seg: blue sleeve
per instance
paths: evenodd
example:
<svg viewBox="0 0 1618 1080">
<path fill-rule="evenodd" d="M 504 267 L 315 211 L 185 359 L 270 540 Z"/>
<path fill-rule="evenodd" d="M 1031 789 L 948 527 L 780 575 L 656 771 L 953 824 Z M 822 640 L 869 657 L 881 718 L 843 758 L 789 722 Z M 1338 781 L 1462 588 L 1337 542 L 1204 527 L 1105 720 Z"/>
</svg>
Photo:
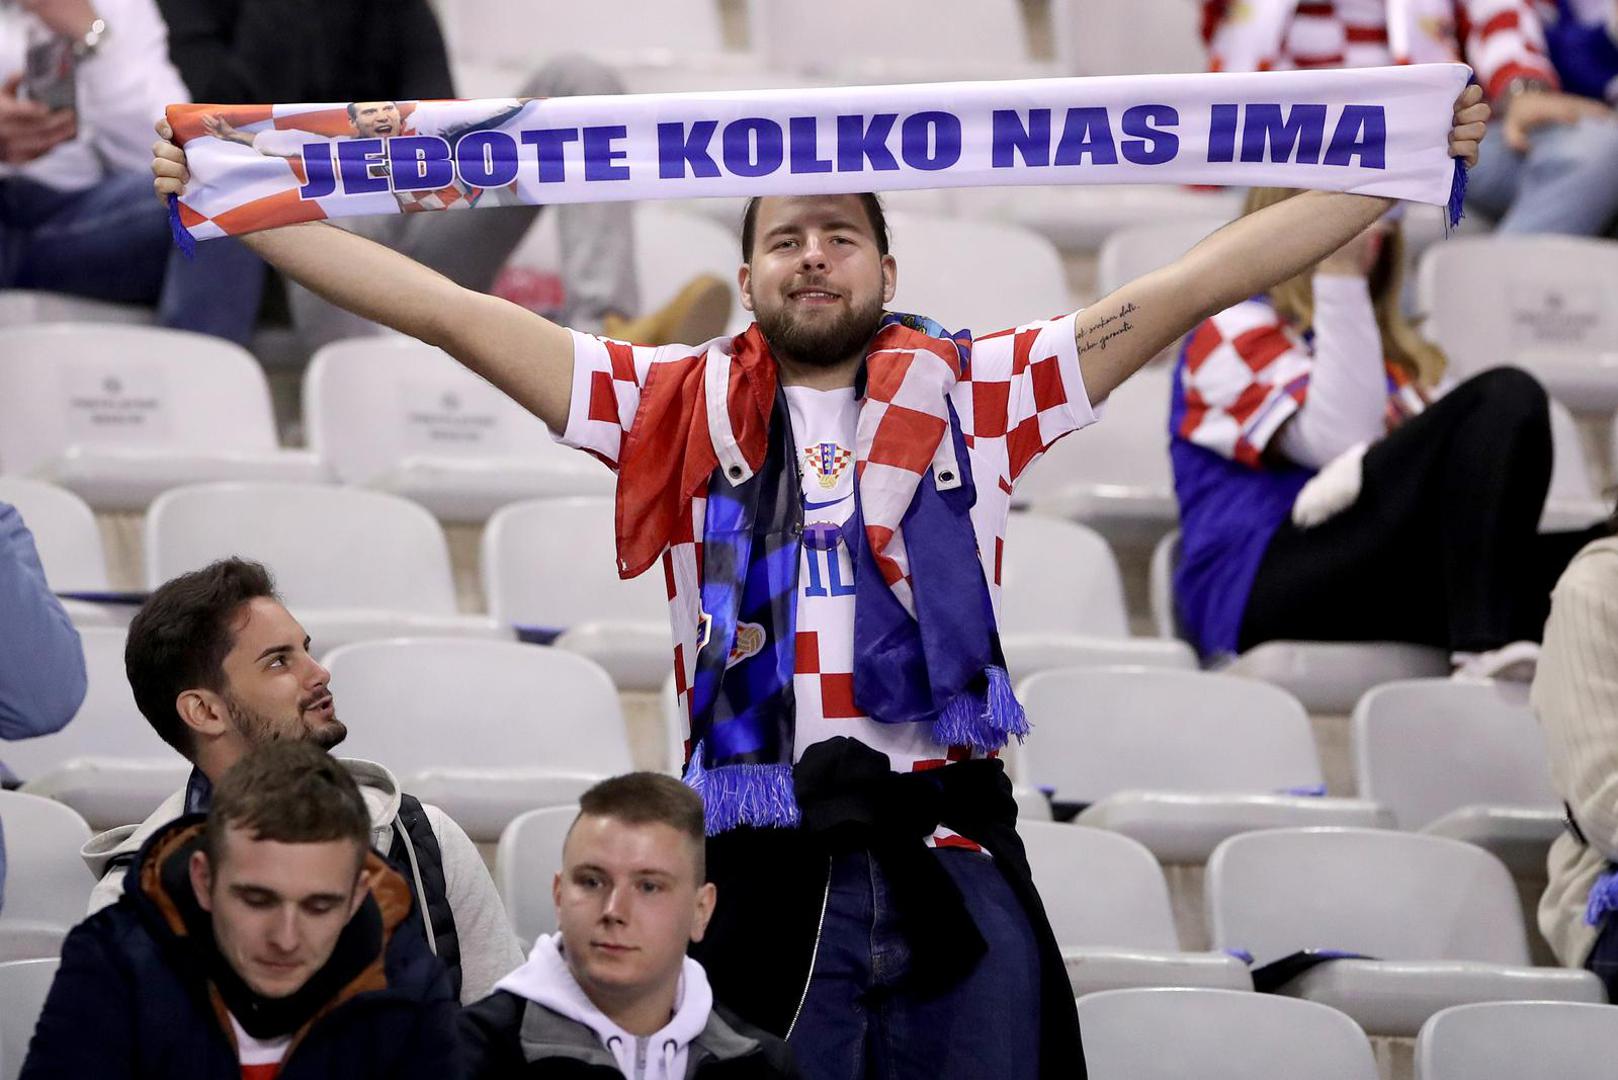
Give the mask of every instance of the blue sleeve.
<svg viewBox="0 0 1618 1080">
<path fill-rule="evenodd" d="M 0 502 L 0 738 L 14 739 L 47 734 L 60 729 L 73 717 L 84 698 L 86 687 L 85 665 L 79 636 L 64 609 L 49 589 L 30 533 L 14 506 Z"/>
</svg>

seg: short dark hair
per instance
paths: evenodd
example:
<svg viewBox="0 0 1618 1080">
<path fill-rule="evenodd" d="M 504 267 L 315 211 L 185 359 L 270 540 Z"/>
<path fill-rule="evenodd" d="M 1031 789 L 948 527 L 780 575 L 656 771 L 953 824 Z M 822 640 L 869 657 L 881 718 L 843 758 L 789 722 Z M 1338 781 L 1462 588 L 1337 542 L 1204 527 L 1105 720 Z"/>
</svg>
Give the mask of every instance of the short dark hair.
<svg viewBox="0 0 1618 1080">
<path fill-rule="evenodd" d="M 193 753 L 192 739 L 176 708 L 176 698 L 186 690 L 201 688 L 220 691 L 224 686 L 223 660 L 234 645 L 233 619 L 244 604 L 260 596 L 278 600 L 271 575 L 261 563 L 232 557 L 169 580 L 150 595 L 130 624 L 125 651 L 126 672 L 137 707 L 160 737 L 189 759 Z"/>
<path fill-rule="evenodd" d="M 706 835 L 704 805 L 701 796 L 681 781 L 663 774 L 642 771 L 629 773 L 604 780 L 589 788 L 580 799 L 580 817 L 586 816 L 610 818 L 630 825 L 665 824 L 685 836 L 691 843 L 695 852 L 696 881 L 700 884 L 705 878 L 705 843 Z"/>
<path fill-rule="evenodd" d="M 853 193 L 860 201 L 868 216 L 880 256 L 889 254 L 889 232 L 881 199 L 874 192 Z M 762 196 L 750 197 L 744 209 L 741 228 L 741 247 L 743 262 L 750 262 L 753 249 L 757 209 Z"/>
<path fill-rule="evenodd" d="M 213 868 L 221 864 L 224 831 L 232 825 L 251 832 L 254 840 L 287 843 L 313 843 L 349 840 L 357 844 L 360 863 L 369 848 L 371 825 L 368 810 L 355 781 L 339 761 L 311 743 L 277 739 L 252 748 L 226 772 L 214 789 L 204 835 L 204 849 Z"/>
<path fill-rule="evenodd" d="M 347 116 L 351 124 L 357 120 L 357 106 L 358 102 L 349 102 L 346 106 Z M 396 100 L 388 99 L 366 99 L 369 100 L 385 100 L 399 108 Z"/>
</svg>

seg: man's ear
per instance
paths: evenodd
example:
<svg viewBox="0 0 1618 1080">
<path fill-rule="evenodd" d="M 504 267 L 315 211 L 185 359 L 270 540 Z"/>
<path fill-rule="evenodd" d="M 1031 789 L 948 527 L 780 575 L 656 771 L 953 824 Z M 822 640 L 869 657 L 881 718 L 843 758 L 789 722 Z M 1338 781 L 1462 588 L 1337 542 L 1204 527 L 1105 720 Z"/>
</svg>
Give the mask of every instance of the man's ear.
<svg viewBox="0 0 1618 1080">
<path fill-rule="evenodd" d="M 362 862 L 348 912 L 348 917 L 352 918 L 367 897 L 371 895 L 376 879 L 376 873 L 366 863 Z"/>
<path fill-rule="evenodd" d="M 558 872 L 553 875 L 552 890 L 554 907 L 559 911 L 561 906 L 562 876 L 561 872 Z"/>
<path fill-rule="evenodd" d="M 690 935 L 691 942 L 700 942 L 703 938 L 714 911 L 717 900 L 717 888 L 712 882 L 704 883 L 697 891 L 695 907 Z"/>
<path fill-rule="evenodd" d="M 197 903 L 205 911 L 212 912 L 211 892 L 212 882 L 212 874 L 211 865 L 205 852 L 199 850 L 193 852 L 188 863 L 189 877 Z"/>
<path fill-rule="evenodd" d="M 897 268 L 896 259 L 890 254 L 881 256 L 881 269 L 883 280 L 883 304 L 891 303 L 896 290 L 897 278 Z"/>
<path fill-rule="evenodd" d="M 219 736 L 229 730 L 229 714 L 223 698 L 214 691 L 198 688 L 181 692 L 175 702 L 176 710 L 182 721 L 197 740 Z"/>
<path fill-rule="evenodd" d="M 738 281 L 741 306 L 750 313 L 754 310 L 750 289 L 750 267 L 749 263 L 743 263 L 738 272 Z"/>
</svg>

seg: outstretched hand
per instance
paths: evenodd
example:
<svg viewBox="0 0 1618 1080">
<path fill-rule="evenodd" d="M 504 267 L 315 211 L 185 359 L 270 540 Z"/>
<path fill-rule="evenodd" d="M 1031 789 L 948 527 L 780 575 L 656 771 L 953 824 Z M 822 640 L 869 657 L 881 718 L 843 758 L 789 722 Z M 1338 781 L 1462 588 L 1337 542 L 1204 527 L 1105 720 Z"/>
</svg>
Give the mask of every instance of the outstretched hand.
<svg viewBox="0 0 1618 1080">
<path fill-rule="evenodd" d="M 166 203 L 170 195 L 183 195 L 190 176 L 184 151 L 173 142 L 173 131 L 166 119 L 159 119 L 154 127 L 159 138 L 153 145 L 154 159 L 152 165 L 155 192 L 159 200 Z"/>
<path fill-rule="evenodd" d="M 1483 90 L 1478 84 L 1469 84 L 1455 101 L 1452 125 L 1449 135 L 1449 156 L 1462 159 L 1469 168 L 1477 163 L 1479 145 L 1485 134 L 1487 121 L 1491 115 L 1490 106 L 1483 101 Z"/>
</svg>

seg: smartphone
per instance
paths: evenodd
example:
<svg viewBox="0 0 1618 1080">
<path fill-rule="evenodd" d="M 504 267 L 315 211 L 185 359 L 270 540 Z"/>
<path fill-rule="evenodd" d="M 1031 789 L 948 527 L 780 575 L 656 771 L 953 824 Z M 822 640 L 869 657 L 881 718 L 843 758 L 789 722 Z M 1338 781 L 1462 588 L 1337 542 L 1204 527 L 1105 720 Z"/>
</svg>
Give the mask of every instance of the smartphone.
<svg viewBox="0 0 1618 1080">
<path fill-rule="evenodd" d="M 24 73 L 21 88 L 23 97 L 44 105 L 52 111 L 76 108 L 76 62 L 71 39 L 50 36 L 33 42 L 26 48 Z"/>
</svg>

